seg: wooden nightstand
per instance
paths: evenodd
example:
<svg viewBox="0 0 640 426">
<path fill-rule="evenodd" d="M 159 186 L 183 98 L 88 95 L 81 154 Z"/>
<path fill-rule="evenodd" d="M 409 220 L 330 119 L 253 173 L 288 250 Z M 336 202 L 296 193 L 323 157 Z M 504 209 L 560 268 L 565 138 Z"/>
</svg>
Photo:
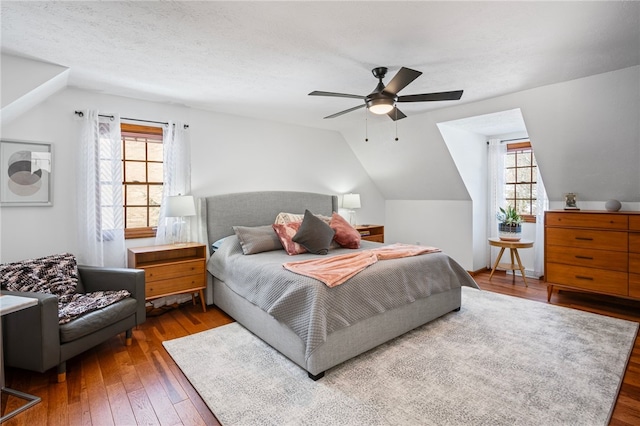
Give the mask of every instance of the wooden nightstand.
<svg viewBox="0 0 640 426">
<path fill-rule="evenodd" d="M 356 225 L 355 228 L 361 235 L 362 239 L 375 242 L 384 243 L 384 226 L 380 225 Z"/>
<path fill-rule="evenodd" d="M 187 243 L 182 245 L 162 245 L 132 248 L 128 249 L 128 268 L 145 269 L 146 300 L 177 294 L 191 293 L 193 298 L 194 293 L 199 293 L 203 311 L 207 310 L 203 291 L 206 287 L 206 245 L 197 243 Z"/>
</svg>

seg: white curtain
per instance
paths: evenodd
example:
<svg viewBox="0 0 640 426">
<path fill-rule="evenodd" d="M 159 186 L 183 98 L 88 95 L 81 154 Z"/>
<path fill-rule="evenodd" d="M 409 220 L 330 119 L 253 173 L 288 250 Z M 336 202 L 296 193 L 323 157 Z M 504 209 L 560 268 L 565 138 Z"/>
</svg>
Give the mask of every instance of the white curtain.
<svg viewBox="0 0 640 426">
<path fill-rule="evenodd" d="M 487 231 L 488 237 L 498 237 L 498 223 L 497 214 L 500 207 L 504 207 L 505 203 L 505 196 L 504 192 L 505 182 L 505 167 L 504 162 L 507 149 L 506 145 L 500 142 L 500 139 L 490 139 L 488 147 L 488 162 L 489 186 L 488 191 L 489 197 L 488 204 L 489 208 L 487 226 Z M 487 267 L 492 267 L 492 250 L 490 246 L 487 257 Z"/>
<path fill-rule="evenodd" d="M 170 234 L 175 221 L 182 218 L 166 218 L 166 197 L 177 195 L 190 195 L 191 189 L 191 175 L 190 142 L 188 129 L 184 123 L 170 121 L 163 129 L 163 191 L 158 226 L 156 236 L 156 244 L 168 244 L 171 240 Z M 191 294 L 182 294 L 155 299 L 151 301 L 155 308 L 176 303 L 182 303 L 191 299 Z M 198 216 L 194 217 L 185 217 L 185 234 L 191 236 L 189 241 L 194 241 L 192 229 L 198 228 L 191 225 L 192 220 L 197 220 Z"/>
<path fill-rule="evenodd" d="M 165 209 L 167 197 L 177 195 L 190 195 L 191 185 L 190 143 L 188 130 L 183 123 L 170 121 L 164 128 L 163 134 L 164 170 L 164 178 L 162 199 L 157 231 L 156 236 L 156 244 L 165 244 L 170 242 L 169 235 L 175 220 L 181 220 L 178 218 L 167 218 Z M 185 217 L 185 235 L 191 235 L 191 221 L 196 218 Z"/>
<path fill-rule="evenodd" d="M 78 147 L 77 201 L 78 245 L 79 250 L 76 256 L 80 264 L 96 266 L 126 267 L 126 254 L 124 234 L 124 224 L 120 119 L 116 113 L 107 117 L 100 117 L 97 110 L 83 111 Z"/>
<path fill-rule="evenodd" d="M 544 211 L 549 210 L 549 202 L 540 172 L 539 165 L 537 168 L 537 203 L 536 226 L 534 250 L 534 275 L 539 278 L 544 274 Z"/>
</svg>

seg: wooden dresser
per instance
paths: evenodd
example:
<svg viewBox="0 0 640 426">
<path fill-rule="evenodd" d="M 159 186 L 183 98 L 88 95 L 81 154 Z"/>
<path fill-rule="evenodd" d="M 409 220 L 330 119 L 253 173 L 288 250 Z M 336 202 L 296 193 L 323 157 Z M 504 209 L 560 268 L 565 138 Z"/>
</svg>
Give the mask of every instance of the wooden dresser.
<svg viewBox="0 0 640 426">
<path fill-rule="evenodd" d="M 572 211 L 546 211 L 545 216 L 545 279 L 547 283 L 548 300 L 550 300 L 554 287 L 561 287 L 628 298 L 640 299 L 640 212 Z"/>
</svg>

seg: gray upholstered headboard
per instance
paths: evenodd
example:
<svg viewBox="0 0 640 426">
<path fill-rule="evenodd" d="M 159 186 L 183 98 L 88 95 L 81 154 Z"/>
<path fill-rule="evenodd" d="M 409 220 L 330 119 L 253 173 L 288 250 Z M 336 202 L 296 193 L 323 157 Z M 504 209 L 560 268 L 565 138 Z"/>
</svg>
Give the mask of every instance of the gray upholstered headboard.
<svg viewBox="0 0 640 426">
<path fill-rule="evenodd" d="M 207 229 L 209 246 L 218 239 L 234 234 L 232 226 L 256 226 L 272 224 L 278 213 L 283 212 L 304 214 L 305 209 L 309 209 L 312 213 L 331 216 L 332 212 L 338 212 L 338 197 L 334 195 L 319 194 L 315 193 L 287 191 L 262 191 L 217 195 L 204 198 L 202 213 Z"/>
</svg>

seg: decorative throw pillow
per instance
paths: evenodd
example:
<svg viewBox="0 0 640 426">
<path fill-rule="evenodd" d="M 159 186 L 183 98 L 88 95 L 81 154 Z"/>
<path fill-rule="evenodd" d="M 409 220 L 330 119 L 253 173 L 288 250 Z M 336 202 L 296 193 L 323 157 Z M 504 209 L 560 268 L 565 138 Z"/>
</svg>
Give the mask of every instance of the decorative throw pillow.
<svg viewBox="0 0 640 426">
<path fill-rule="evenodd" d="M 292 241 L 298 243 L 307 249 L 307 251 L 314 254 L 325 255 L 327 254 L 334 236 L 335 232 L 330 226 L 321 219 L 313 215 L 309 210 L 305 210 L 304 218 L 297 232 L 292 239 Z"/>
<path fill-rule="evenodd" d="M 251 227 L 241 226 L 233 226 L 233 229 L 240 242 L 244 254 L 247 255 L 270 251 L 283 249 L 283 247 L 278 236 L 271 225 L 266 225 L 264 226 Z"/>
<path fill-rule="evenodd" d="M 280 212 L 276 217 L 274 223 L 275 224 L 286 224 L 296 222 L 302 222 L 304 215 L 302 214 L 297 214 L 284 212 Z"/>
<path fill-rule="evenodd" d="M 334 240 L 341 246 L 346 248 L 355 249 L 360 247 L 361 238 L 360 233 L 341 216 L 337 213 L 334 212 L 331 219 L 330 226 L 335 232 Z"/>
<path fill-rule="evenodd" d="M 274 224 L 285 224 L 295 222 L 302 222 L 304 218 L 304 214 L 297 214 L 284 212 L 280 212 L 276 217 Z M 329 224 L 332 218 L 326 216 L 317 214 L 315 216 L 321 219 L 326 223 Z"/>
<path fill-rule="evenodd" d="M 272 226 L 279 238 L 281 243 L 285 250 L 289 255 L 293 255 L 305 253 L 307 250 L 301 245 L 293 241 L 292 239 L 298 231 L 301 225 L 301 222 L 293 222 L 285 224 L 273 224 Z"/>
</svg>

